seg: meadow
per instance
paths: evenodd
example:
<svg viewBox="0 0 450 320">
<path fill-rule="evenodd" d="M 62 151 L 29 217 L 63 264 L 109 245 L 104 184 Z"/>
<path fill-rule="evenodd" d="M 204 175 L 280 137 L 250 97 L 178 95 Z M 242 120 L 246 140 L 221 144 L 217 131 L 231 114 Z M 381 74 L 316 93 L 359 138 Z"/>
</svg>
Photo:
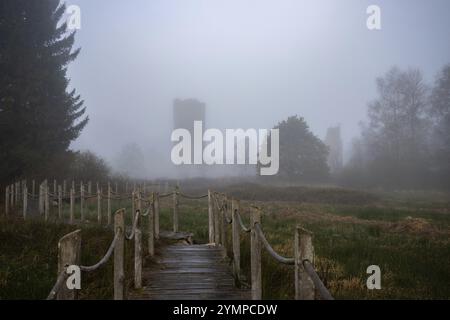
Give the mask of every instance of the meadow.
<svg viewBox="0 0 450 320">
<path fill-rule="evenodd" d="M 295 225 L 301 225 L 314 233 L 315 265 L 322 280 L 336 299 L 450 299 L 450 199 L 448 193 L 432 192 L 364 192 L 331 188 L 308 188 L 304 187 L 274 188 L 259 186 L 250 186 L 246 188 L 228 187 L 223 190 L 241 199 L 241 214 L 248 225 L 249 205 L 257 205 L 263 209 L 262 227 L 270 243 L 282 255 L 292 257 Z M 19 218 L 2 218 L 0 220 L 0 299 L 44 299 L 50 290 L 56 278 L 57 244 L 59 238 L 78 227 L 55 222 L 45 223 L 38 217 L 32 217 L 25 222 Z M 293 278 L 293 267 L 280 265 L 264 252 L 262 268 L 263 282 L 263 297 L 267 299 L 292 299 L 294 295 Z M 86 265 L 95 263 L 106 251 L 112 238 L 111 230 L 96 223 L 96 203 L 88 203 L 90 223 L 83 226 L 82 263 Z M 206 243 L 208 236 L 207 201 L 180 199 L 180 230 L 193 232 L 196 243 Z M 112 295 L 112 264 L 109 263 L 100 270 L 83 276 L 80 299 L 110 299 Z M 381 269 L 381 290 L 368 290 L 366 286 L 366 268 L 370 265 L 378 265 Z M 248 234 L 241 233 L 242 268 L 245 278 L 249 279 L 250 255 Z M 172 225 L 171 198 L 161 200 L 161 229 L 170 230 Z M 126 267 L 129 284 L 132 276 L 132 244 L 128 244 L 127 253 L 130 257 Z M 130 213 L 129 203 L 113 203 L 113 209 L 127 207 Z M 164 242 L 157 242 L 157 255 Z M 131 215 L 127 213 L 127 224 L 131 224 Z M 189 193 L 195 193 L 200 191 L 193 189 Z"/>
</svg>

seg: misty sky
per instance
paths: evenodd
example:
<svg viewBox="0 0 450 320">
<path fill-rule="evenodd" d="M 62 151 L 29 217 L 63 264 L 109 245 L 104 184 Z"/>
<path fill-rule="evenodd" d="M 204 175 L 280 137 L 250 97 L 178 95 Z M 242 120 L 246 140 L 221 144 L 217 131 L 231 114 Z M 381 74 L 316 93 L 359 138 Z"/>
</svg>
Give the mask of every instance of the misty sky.
<svg viewBox="0 0 450 320">
<path fill-rule="evenodd" d="M 324 139 L 327 127 L 341 123 L 347 152 L 350 140 L 359 133 L 359 121 L 365 119 L 367 102 L 375 98 L 375 78 L 383 74 L 392 66 L 422 68 L 427 81 L 433 80 L 436 73 L 443 65 L 450 62 L 450 0 L 345 1 L 259 0 L 69 0 L 66 4 L 78 4 L 82 11 L 82 29 L 77 32 L 77 46 L 83 47 L 80 56 L 69 68 L 71 83 L 84 98 L 90 118 L 89 124 L 72 147 L 76 149 L 91 149 L 111 161 L 125 143 L 137 142 L 145 152 L 166 153 L 165 145 L 169 145 L 172 125 L 172 101 L 176 98 L 197 98 L 207 104 L 207 126 L 221 128 L 272 128 L 277 122 L 295 114 L 303 116 L 315 134 Z M 366 26 L 366 7 L 372 4 L 380 5 L 382 15 L 382 31 L 369 31 Z"/>
</svg>

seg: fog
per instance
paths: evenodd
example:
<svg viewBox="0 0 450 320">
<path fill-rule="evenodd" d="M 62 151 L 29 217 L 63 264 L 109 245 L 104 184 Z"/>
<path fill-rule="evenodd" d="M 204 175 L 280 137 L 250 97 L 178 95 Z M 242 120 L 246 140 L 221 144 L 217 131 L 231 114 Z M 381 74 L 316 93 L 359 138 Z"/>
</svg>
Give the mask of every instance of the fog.
<svg viewBox="0 0 450 320">
<path fill-rule="evenodd" d="M 324 139 L 328 127 L 340 124 L 344 143 L 344 159 L 348 158 L 352 138 L 360 135 L 359 122 L 366 119 L 367 104 L 376 97 L 376 78 L 384 74 L 394 65 L 401 68 L 416 67 L 422 69 L 426 81 L 432 81 L 443 65 L 450 62 L 450 43 L 448 39 L 450 27 L 450 2 L 445 0 L 423 1 L 372 1 L 352 0 L 344 1 L 254 0 L 250 1 L 226 0 L 135 0 L 131 1 L 111 0 L 70 0 L 67 5 L 75 4 L 81 7 L 82 25 L 76 36 L 76 46 L 82 48 L 81 55 L 68 67 L 71 84 L 82 96 L 88 109 L 90 121 L 80 136 L 72 145 L 72 149 L 91 150 L 103 157 L 114 167 L 125 145 L 135 144 L 145 155 L 146 177 L 171 176 L 170 153 L 170 135 L 173 128 L 172 106 L 174 99 L 194 98 L 206 103 L 206 126 L 210 128 L 271 128 L 279 122 L 295 114 L 305 118 L 311 129 L 319 138 Z M 366 8 L 374 3 L 381 8 L 382 30 L 368 31 Z"/>
</svg>

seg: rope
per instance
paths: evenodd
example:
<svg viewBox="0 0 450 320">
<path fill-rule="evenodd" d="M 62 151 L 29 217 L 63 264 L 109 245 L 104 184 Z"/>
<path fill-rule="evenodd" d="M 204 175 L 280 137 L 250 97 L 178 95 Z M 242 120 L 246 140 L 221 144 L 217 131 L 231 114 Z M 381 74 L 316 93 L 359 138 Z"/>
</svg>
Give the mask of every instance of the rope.
<svg viewBox="0 0 450 320">
<path fill-rule="evenodd" d="M 165 194 L 161 194 L 160 193 L 159 198 L 163 198 L 171 196 L 175 193 L 174 192 L 170 192 L 170 193 Z"/>
<path fill-rule="evenodd" d="M 99 262 L 91 266 L 80 266 L 80 269 L 83 271 L 89 272 L 94 271 L 103 265 L 108 261 L 112 254 L 119 237 L 119 233 L 117 231 L 113 240 L 105 255 L 103 257 Z"/>
<path fill-rule="evenodd" d="M 303 263 L 305 270 L 312 280 L 315 286 L 315 287 L 319 292 L 321 297 L 325 300 L 334 300 L 334 299 L 319 277 L 314 268 L 309 260 L 304 260 Z"/>
<path fill-rule="evenodd" d="M 239 223 L 243 231 L 247 233 L 251 231 L 251 228 L 250 227 L 248 228 L 245 226 L 242 220 L 242 218 L 238 211 L 236 215 L 237 216 Z"/>
<path fill-rule="evenodd" d="M 202 199 L 208 197 L 208 194 L 199 196 L 195 196 L 189 195 L 179 192 L 178 193 L 179 195 L 185 198 L 190 199 L 196 200 L 198 199 Z"/>
<path fill-rule="evenodd" d="M 125 235 L 127 240 L 132 240 L 134 238 L 140 213 L 140 211 L 138 210 L 136 210 L 135 216 L 132 228 L 130 235 Z"/>
<path fill-rule="evenodd" d="M 53 300 L 60 289 L 62 285 L 68 276 L 66 272 L 67 271 L 67 267 L 65 267 L 63 271 L 59 274 L 57 280 L 55 284 L 51 290 L 47 298 L 47 300 Z"/>
<path fill-rule="evenodd" d="M 259 223 L 256 223 L 254 228 L 257 232 L 259 237 L 264 245 L 266 249 L 274 259 L 283 264 L 292 265 L 294 265 L 295 261 L 294 258 L 287 258 L 282 256 L 275 252 L 275 251 L 269 243 L 266 238 L 263 232 Z"/>
</svg>

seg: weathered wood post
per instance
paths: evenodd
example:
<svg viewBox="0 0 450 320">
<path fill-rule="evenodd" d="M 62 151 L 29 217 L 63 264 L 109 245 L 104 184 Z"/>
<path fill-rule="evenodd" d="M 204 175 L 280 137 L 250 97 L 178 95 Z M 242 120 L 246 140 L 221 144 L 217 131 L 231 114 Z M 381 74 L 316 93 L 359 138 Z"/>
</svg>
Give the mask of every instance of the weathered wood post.
<svg viewBox="0 0 450 320">
<path fill-rule="evenodd" d="M 124 221 L 124 208 L 115 213 L 114 220 L 114 226 L 115 234 L 118 234 L 118 238 L 116 244 L 114 248 L 114 300 L 124 300 L 124 283 L 125 279 L 124 270 L 124 255 L 125 251 L 124 240 L 125 242 L 124 233 L 125 228 Z"/>
<path fill-rule="evenodd" d="M 66 193 L 67 189 L 67 184 L 66 180 L 63 180 L 63 197 L 66 197 L 67 195 L 67 191 Z"/>
<path fill-rule="evenodd" d="M 226 234 L 227 226 L 227 219 L 228 203 L 228 199 L 226 198 L 225 197 L 224 204 L 222 207 L 220 218 L 220 233 L 221 237 L 220 241 L 223 248 L 223 257 L 227 257 L 227 232 Z"/>
<path fill-rule="evenodd" d="M 101 197 L 101 188 L 97 189 L 97 219 L 99 224 L 101 224 L 102 218 L 101 198 Z"/>
<path fill-rule="evenodd" d="M 173 230 L 174 232 L 178 232 L 179 228 L 178 214 L 178 208 L 179 204 L 178 199 L 178 194 L 179 190 L 177 185 L 173 194 Z"/>
<path fill-rule="evenodd" d="M 27 213 L 28 197 L 28 193 L 26 185 L 23 190 L 23 217 L 25 221 L 26 219 Z"/>
<path fill-rule="evenodd" d="M 45 205 L 44 203 L 45 209 L 45 221 L 48 221 L 49 217 L 49 212 L 50 208 L 49 201 L 49 187 L 47 183 L 46 182 L 45 189 Z"/>
<path fill-rule="evenodd" d="M 221 215 L 220 208 L 216 208 L 213 204 L 214 227 L 214 241 L 216 245 L 220 245 L 221 236 L 220 231 L 221 231 L 220 222 L 220 217 Z"/>
<path fill-rule="evenodd" d="M 11 198 L 11 202 L 10 200 L 11 207 L 15 207 L 15 203 L 14 198 L 15 188 L 14 184 L 11 184 L 11 192 L 10 194 Z"/>
<path fill-rule="evenodd" d="M 62 188 L 60 184 L 58 187 L 58 217 L 61 221 L 62 217 Z"/>
<path fill-rule="evenodd" d="M 55 197 L 57 193 L 57 183 L 56 179 L 54 179 L 53 184 L 53 193 Z"/>
<path fill-rule="evenodd" d="M 160 217 L 159 208 L 159 193 L 154 193 L 153 197 L 154 201 L 153 206 L 154 204 L 154 227 L 154 231 L 155 239 L 159 239 L 160 232 L 160 228 L 159 215 Z"/>
<path fill-rule="evenodd" d="M 261 262 L 261 245 L 259 237 L 254 225 L 261 223 L 261 214 L 258 208 L 252 207 L 251 210 L 251 291 L 253 300 L 262 300 L 262 285 Z"/>
<path fill-rule="evenodd" d="M 152 193 L 152 197 L 151 208 L 148 213 L 148 252 L 150 256 L 154 256 L 154 249 L 155 229 L 155 198 L 155 193 Z"/>
<path fill-rule="evenodd" d="M 111 195 L 112 197 L 111 190 L 111 186 L 108 184 L 107 207 L 107 224 L 110 225 L 111 223 L 111 213 L 112 215 L 111 208 Z"/>
<path fill-rule="evenodd" d="M 83 182 L 81 182 L 80 189 L 80 208 L 81 222 L 84 222 L 85 220 L 85 214 L 84 210 L 85 204 L 84 206 L 85 198 L 85 192 Z"/>
<path fill-rule="evenodd" d="M 294 243 L 295 274 L 295 300 L 314 300 L 315 296 L 315 288 L 314 284 L 312 280 L 306 272 L 302 261 L 309 260 L 313 265 L 314 259 L 314 249 L 312 243 L 312 233 L 304 229 L 297 225 L 295 232 Z"/>
<path fill-rule="evenodd" d="M 213 202 L 213 196 L 210 190 L 208 190 L 208 219 L 209 239 L 209 243 L 213 243 L 215 242 L 214 233 L 214 221 Z"/>
<path fill-rule="evenodd" d="M 240 280 L 240 226 L 238 218 L 240 204 L 238 200 L 233 199 L 232 202 L 232 236 L 233 258 L 233 269 L 235 277 L 238 283 Z"/>
<path fill-rule="evenodd" d="M 20 185 L 17 181 L 15 184 L 15 205 L 17 206 L 19 202 L 20 190 Z"/>
<path fill-rule="evenodd" d="M 7 186 L 5 192 L 5 215 L 8 216 L 9 214 L 9 202 L 10 198 L 9 189 L 11 187 Z"/>
<path fill-rule="evenodd" d="M 142 288 L 142 234 L 140 226 L 140 224 L 141 216 L 140 218 L 141 211 L 138 212 L 140 213 L 137 217 L 138 220 L 136 226 L 134 242 L 135 248 L 134 273 L 134 285 L 136 289 Z"/>
<path fill-rule="evenodd" d="M 75 204 L 74 194 L 75 190 L 72 188 L 71 187 L 70 192 L 70 223 L 73 223 L 74 221 L 74 202 Z"/>
<path fill-rule="evenodd" d="M 73 232 L 66 235 L 59 240 L 58 245 L 58 275 L 65 271 L 67 266 L 72 265 L 80 265 L 81 249 L 81 230 L 77 230 Z M 77 298 L 77 290 L 68 290 L 65 282 L 60 288 L 57 294 L 57 300 L 73 300 Z"/>
</svg>

